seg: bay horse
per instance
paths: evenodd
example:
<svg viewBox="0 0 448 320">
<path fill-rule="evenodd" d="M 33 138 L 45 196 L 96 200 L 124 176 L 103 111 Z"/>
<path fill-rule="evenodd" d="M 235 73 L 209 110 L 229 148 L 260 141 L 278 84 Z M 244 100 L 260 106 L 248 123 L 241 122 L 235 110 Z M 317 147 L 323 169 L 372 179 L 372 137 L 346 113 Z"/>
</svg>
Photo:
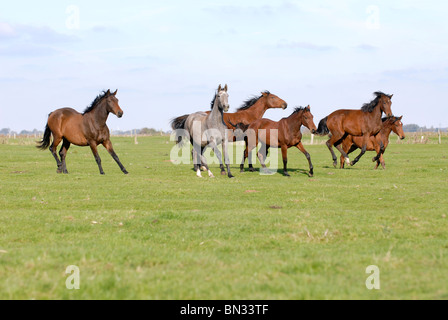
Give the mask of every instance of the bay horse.
<svg viewBox="0 0 448 320">
<path fill-rule="evenodd" d="M 241 166 L 241 170 L 243 170 L 245 160 L 253 149 L 261 142 L 261 147 L 258 153 L 258 157 L 263 168 L 266 169 L 265 160 L 269 148 L 281 148 L 284 168 L 284 176 L 290 176 L 287 169 L 287 152 L 289 148 L 296 147 L 305 155 L 309 163 L 309 176 L 312 177 L 314 173 L 310 155 L 305 149 L 302 143 L 301 125 L 305 125 L 314 135 L 316 128 L 313 120 L 313 116 L 310 110 L 310 105 L 305 108 L 296 108 L 291 116 L 284 118 L 277 122 L 267 119 L 261 119 L 250 124 L 247 130 L 246 143 L 246 147 L 243 160 Z M 259 135 L 259 130 L 265 129 L 266 135 Z"/>
<path fill-rule="evenodd" d="M 381 155 L 375 167 L 375 171 L 381 164 L 384 170 L 385 168 L 385 164 L 384 160 L 383 155 L 389 143 L 389 137 L 392 131 L 393 132 L 398 135 L 401 140 L 405 140 L 405 134 L 403 130 L 403 125 L 402 121 L 403 116 L 399 117 L 387 117 L 382 119 L 383 124 L 381 129 L 379 133 L 375 136 L 371 136 L 368 142 L 367 147 L 367 151 L 376 151 L 378 154 L 382 142 L 384 146 L 384 151 Z M 359 148 L 362 148 L 362 137 L 348 135 L 342 142 L 342 148 L 347 155 L 351 153 Z M 340 163 L 340 168 L 344 169 L 345 159 L 341 154 Z"/>
<path fill-rule="evenodd" d="M 287 109 L 288 104 L 282 99 L 268 91 L 263 91 L 260 96 L 256 96 L 244 101 L 241 107 L 237 109 L 235 113 L 224 113 L 223 118 L 224 122 L 228 129 L 232 130 L 236 129 L 234 124 L 241 124 L 248 125 L 262 118 L 268 109 Z M 171 124 L 174 131 L 176 127 L 181 126 L 189 116 L 189 114 L 172 119 Z M 238 139 L 229 131 L 228 142 L 233 142 Z M 221 173 L 225 175 L 225 170 L 223 166 L 221 168 Z M 210 111 L 206 112 L 210 114 Z"/>
<path fill-rule="evenodd" d="M 227 127 L 223 120 L 223 114 L 229 110 L 228 96 L 228 88 L 227 84 L 223 89 L 220 84 L 211 104 L 212 108 L 210 113 L 202 112 L 197 112 L 189 115 L 184 121 L 172 120 L 172 126 L 174 130 L 183 130 L 176 135 L 179 137 L 178 144 L 183 144 L 183 137 L 189 136 L 191 144 L 193 145 L 193 151 L 194 169 L 198 177 L 202 178 L 201 171 L 201 162 L 208 172 L 210 178 L 214 177 L 207 164 L 206 158 L 202 155 L 207 147 L 212 147 L 220 163 L 221 168 L 223 169 L 222 155 L 217 146 L 223 144 L 224 162 L 227 167 L 228 178 L 234 177 L 231 173 L 228 152 L 228 140 L 226 139 Z"/>
<path fill-rule="evenodd" d="M 110 139 L 110 133 L 106 123 L 109 113 L 112 113 L 120 119 L 123 115 L 123 111 L 120 107 L 116 95 L 118 90 L 113 93 L 108 90 L 97 96 L 88 108 L 82 114 L 71 108 L 63 108 L 50 113 L 45 130 L 43 139 L 38 143 L 37 148 L 44 150 L 49 148 L 57 163 L 57 173 L 61 173 L 68 174 L 66 163 L 66 156 L 71 144 L 79 146 L 89 146 L 94 156 L 99 168 L 100 174 L 105 175 L 102 167 L 100 158 L 97 150 L 97 146 L 102 144 L 117 163 L 124 174 L 128 174 L 125 168 L 120 161 L 113 148 Z M 57 148 L 62 140 L 63 143 L 59 153 L 60 159 L 57 154 Z M 53 136 L 53 141 L 50 146 L 51 136 Z"/>
<path fill-rule="evenodd" d="M 344 157 L 347 164 L 354 166 L 366 152 L 368 142 L 371 136 L 376 134 L 381 130 L 382 124 L 382 115 L 383 111 L 387 116 L 393 116 L 391 109 L 393 95 L 388 95 L 381 92 L 375 92 L 376 99 L 362 106 L 361 110 L 354 110 L 344 109 L 336 111 L 320 121 L 316 134 L 321 135 L 326 135 L 331 133 L 331 138 L 325 143 L 332 154 L 334 167 L 337 167 L 337 158 L 332 147 L 334 145 Z M 340 145 L 345 137 L 349 135 L 362 137 L 361 152 L 351 163 L 348 156 Z M 384 145 L 381 145 L 380 151 L 374 159 L 374 161 L 378 161 L 381 155 L 384 151 Z"/>
</svg>

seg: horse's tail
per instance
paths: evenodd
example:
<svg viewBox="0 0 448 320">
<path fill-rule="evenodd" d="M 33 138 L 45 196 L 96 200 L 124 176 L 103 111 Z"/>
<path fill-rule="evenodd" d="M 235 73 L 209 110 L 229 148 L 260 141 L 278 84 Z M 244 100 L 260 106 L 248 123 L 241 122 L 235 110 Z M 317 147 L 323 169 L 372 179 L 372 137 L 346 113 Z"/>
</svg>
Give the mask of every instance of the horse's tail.
<svg viewBox="0 0 448 320">
<path fill-rule="evenodd" d="M 322 119 L 319 124 L 315 134 L 323 136 L 329 134 L 330 132 L 328 128 L 327 123 L 328 117 Z"/>
<path fill-rule="evenodd" d="M 50 128 L 49 127 L 49 126 L 47 122 L 43 138 L 42 140 L 37 142 L 37 146 L 36 146 L 38 149 L 45 150 L 49 148 L 51 140 L 51 137 L 52 133 Z"/>
<path fill-rule="evenodd" d="M 185 129 L 185 125 L 186 121 L 189 116 L 189 114 L 172 119 L 171 122 L 171 128 L 175 131 L 179 133 L 177 136 L 178 136 L 178 140 L 175 142 L 180 146 L 184 145 L 183 144 L 183 137 L 187 137 Z"/>
</svg>

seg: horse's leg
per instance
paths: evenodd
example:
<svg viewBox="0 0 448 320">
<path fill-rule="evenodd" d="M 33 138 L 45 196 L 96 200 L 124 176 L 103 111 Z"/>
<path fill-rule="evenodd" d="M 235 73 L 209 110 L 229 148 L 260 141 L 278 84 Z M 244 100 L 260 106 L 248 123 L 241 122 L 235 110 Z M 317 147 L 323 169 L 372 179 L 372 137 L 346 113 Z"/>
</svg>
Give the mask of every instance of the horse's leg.
<svg viewBox="0 0 448 320">
<path fill-rule="evenodd" d="M 333 160 L 333 164 L 336 169 L 337 165 L 337 158 L 332 147 L 339 141 L 343 138 L 345 133 L 343 132 L 336 132 L 338 133 L 333 133 L 331 137 L 326 143 L 326 144 L 328 148 L 331 153 Z M 349 162 L 349 159 L 347 154 L 341 149 L 339 145 L 336 146 L 336 147 L 341 153 L 344 157 L 348 165 Z"/>
<path fill-rule="evenodd" d="M 379 151 L 377 151 L 377 156 L 372 159 L 373 162 L 379 161 L 379 160 L 381 156 L 385 151 L 385 147 L 383 142 L 381 140 L 379 147 Z"/>
<path fill-rule="evenodd" d="M 206 149 L 206 147 L 203 147 L 201 150 L 201 168 L 203 171 L 207 171 L 210 178 L 214 178 L 214 176 L 210 169 L 209 168 L 206 157 L 205 158 L 204 153 Z M 212 149 L 215 150 L 215 146 L 211 145 Z M 216 151 L 214 151 L 215 153 L 216 156 Z"/>
<path fill-rule="evenodd" d="M 219 149 L 217 144 L 215 143 L 213 143 L 212 146 L 213 152 L 214 150 L 215 155 L 218 159 L 219 163 L 220 163 L 221 175 L 226 175 L 226 173 L 225 168 L 222 161 L 222 154 Z"/>
<path fill-rule="evenodd" d="M 193 142 L 193 152 L 194 170 L 195 170 L 198 177 L 201 178 L 202 178 L 201 169 L 200 171 L 201 165 L 201 154 L 202 148 L 195 142 Z"/>
<path fill-rule="evenodd" d="M 222 141 L 224 157 L 224 163 L 226 164 L 228 176 L 230 178 L 234 178 L 234 177 L 231 173 L 230 167 L 230 163 L 228 151 L 228 139 L 226 138 L 224 138 Z M 223 136 L 225 137 L 225 135 Z"/>
<path fill-rule="evenodd" d="M 265 159 L 264 155 L 266 154 L 266 145 L 262 143 L 261 142 L 261 146 L 257 153 L 257 155 L 259 159 L 261 165 L 263 169 L 265 169 L 267 168 L 265 164 Z"/>
<path fill-rule="evenodd" d="M 384 158 L 382 153 L 378 162 L 377 163 L 377 167 L 379 163 L 380 164 L 381 164 L 383 169 L 386 169 Z"/>
<path fill-rule="evenodd" d="M 59 154 L 61 159 L 62 165 L 62 171 L 64 174 L 68 174 L 67 168 L 66 165 L 66 161 L 65 161 L 68 150 L 69 149 L 71 144 L 70 143 L 67 139 L 64 138 L 63 140 L 63 144 L 60 150 Z"/>
<path fill-rule="evenodd" d="M 54 157 L 57 163 L 58 169 L 57 168 L 57 173 L 62 173 L 63 171 L 63 165 L 59 158 L 57 154 L 57 148 L 61 141 L 62 141 L 62 137 L 61 136 L 57 136 L 53 134 L 53 142 L 49 149 L 52 154 Z"/>
<path fill-rule="evenodd" d="M 282 145 L 281 147 L 283 163 L 284 167 L 284 175 L 288 177 L 290 176 L 287 170 L 287 155 L 288 147 L 286 145 Z"/>
<path fill-rule="evenodd" d="M 125 168 L 122 164 L 114 150 L 112 146 L 112 144 L 110 140 L 107 140 L 103 142 L 103 145 L 109 153 L 119 166 L 121 170 L 124 174 L 128 174 L 127 170 Z"/>
<path fill-rule="evenodd" d="M 352 166 L 354 166 L 360 159 L 365 153 L 367 149 L 367 145 L 370 138 L 370 135 L 368 134 L 364 134 L 363 137 L 363 141 L 362 145 L 361 152 L 350 164 Z"/>
<path fill-rule="evenodd" d="M 240 172 L 243 173 L 244 173 L 244 167 L 245 161 L 248 156 L 248 144 L 246 138 L 245 141 L 245 148 L 243 153 L 243 157 L 240 167 Z"/>
<path fill-rule="evenodd" d="M 307 159 L 309 163 L 309 169 L 310 167 L 309 176 L 312 177 L 313 177 L 314 173 L 313 166 L 311 160 L 310 154 L 306 151 L 302 143 L 303 142 L 299 142 L 299 144 L 297 146 L 298 149 L 304 154 Z"/>
<path fill-rule="evenodd" d="M 100 174 L 103 175 L 105 174 L 102 167 L 101 163 L 101 159 L 98 153 L 97 147 L 97 143 L 93 141 L 89 143 L 89 145 L 94 156 L 100 171 Z"/>
<path fill-rule="evenodd" d="M 343 149 L 346 153 L 348 155 L 355 151 L 355 150 L 359 148 L 354 144 L 353 143 L 348 151 L 347 150 L 346 145 L 343 145 Z M 344 169 L 345 167 L 345 158 L 341 153 L 341 169 Z"/>
</svg>

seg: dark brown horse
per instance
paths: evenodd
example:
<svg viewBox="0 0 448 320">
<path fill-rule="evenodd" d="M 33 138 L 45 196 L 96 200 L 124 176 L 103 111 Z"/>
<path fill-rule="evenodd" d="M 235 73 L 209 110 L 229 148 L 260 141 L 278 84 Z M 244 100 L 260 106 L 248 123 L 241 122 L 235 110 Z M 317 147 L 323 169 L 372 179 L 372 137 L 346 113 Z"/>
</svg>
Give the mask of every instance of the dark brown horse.
<svg viewBox="0 0 448 320">
<path fill-rule="evenodd" d="M 355 165 L 365 153 L 370 136 L 375 135 L 381 130 L 382 124 L 382 115 L 383 111 L 387 116 L 393 116 L 391 109 L 393 95 L 387 95 L 381 92 L 374 92 L 376 98 L 371 102 L 365 105 L 359 110 L 349 110 L 345 109 L 336 111 L 331 114 L 320 122 L 316 133 L 320 135 L 325 135 L 331 133 L 331 137 L 326 144 L 331 153 L 333 158 L 334 166 L 337 167 L 337 158 L 332 148 L 333 144 L 339 150 L 346 160 L 346 164 Z M 351 163 L 349 158 L 340 145 L 345 137 L 349 135 L 362 137 L 362 149 L 360 155 Z M 380 151 L 374 159 L 374 161 L 378 161 L 381 155 L 384 151 L 384 145 L 381 145 Z"/>
<path fill-rule="evenodd" d="M 235 128 L 234 124 L 241 124 L 248 125 L 257 120 L 261 119 L 268 109 L 279 108 L 285 110 L 288 105 L 284 100 L 273 94 L 267 91 L 261 93 L 261 96 L 251 98 L 244 102 L 242 106 L 234 113 L 224 113 L 223 118 L 224 122 L 228 129 L 234 130 Z M 189 115 L 189 114 L 172 119 L 171 124 L 173 130 L 184 127 L 185 122 Z M 233 142 L 236 141 L 236 137 L 229 131 L 229 142 Z M 221 166 L 221 173 L 225 175 L 225 170 L 223 166 Z M 206 112 L 210 114 L 210 111 Z"/>
<path fill-rule="evenodd" d="M 90 146 L 99 168 L 101 174 L 104 174 L 101 164 L 101 160 L 97 150 L 97 146 L 102 144 L 108 151 L 124 173 L 129 174 L 120 161 L 113 149 L 110 139 L 110 133 L 106 123 L 109 113 L 113 113 L 119 118 L 123 117 L 123 112 L 119 105 L 116 97 L 117 91 L 113 94 L 109 90 L 96 97 L 92 104 L 82 114 L 71 108 L 63 108 L 52 112 L 49 116 L 43 139 L 38 144 L 37 148 L 44 150 L 49 148 L 55 159 L 58 167 L 57 172 L 68 174 L 65 159 L 69 148 L 71 144 L 79 146 Z M 62 140 L 63 143 L 59 153 L 61 159 L 59 160 L 57 153 L 57 148 Z M 53 142 L 50 147 L 51 136 L 53 136 Z"/>
<path fill-rule="evenodd" d="M 267 153 L 270 147 L 277 148 L 281 148 L 284 167 L 284 175 L 289 176 L 287 168 L 287 150 L 292 147 L 297 147 L 306 157 L 309 163 L 309 176 L 313 176 L 314 173 L 310 155 L 305 149 L 301 141 L 302 139 L 301 126 L 304 125 L 314 134 L 316 127 L 313 121 L 313 116 L 310 111 L 310 106 L 303 108 L 296 108 L 293 114 L 289 118 L 284 118 L 277 122 L 267 119 L 261 119 L 250 124 L 247 130 L 246 143 L 246 147 L 243 160 L 241 166 L 242 171 L 244 168 L 244 161 L 252 150 L 261 142 L 261 147 L 258 153 L 258 157 L 263 168 L 266 169 L 265 161 Z M 258 134 L 261 129 L 265 129 L 266 134 Z"/>
<path fill-rule="evenodd" d="M 389 137 L 392 131 L 399 136 L 401 140 L 405 139 L 405 134 L 403 130 L 402 116 L 400 117 L 387 117 L 382 119 L 383 123 L 382 127 L 379 133 L 375 136 L 371 136 L 368 142 L 367 147 L 367 151 L 375 151 L 379 154 L 381 147 L 381 142 L 384 146 L 384 150 L 376 164 L 375 169 L 381 164 L 384 170 L 385 168 L 385 164 L 384 160 L 383 155 L 389 143 Z M 359 148 L 362 148 L 363 139 L 360 137 L 348 135 L 342 142 L 342 148 L 347 155 L 351 153 Z M 340 165 L 341 169 L 344 168 L 345 158 L 341 155 L 340 161 Z"/>
</svg>

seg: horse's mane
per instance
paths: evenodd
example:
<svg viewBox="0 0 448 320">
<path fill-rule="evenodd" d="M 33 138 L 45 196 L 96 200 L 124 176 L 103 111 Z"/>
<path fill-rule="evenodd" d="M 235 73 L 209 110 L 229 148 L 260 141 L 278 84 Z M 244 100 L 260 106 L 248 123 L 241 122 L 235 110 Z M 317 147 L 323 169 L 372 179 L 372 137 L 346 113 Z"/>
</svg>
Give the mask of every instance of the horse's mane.
<svg viewBox="0 0 448 320">
<path fill-rule="evenodd" d="M 214 102 L 217 96 L 217 92 L 215 92 L 215 94 L 210 104 L 211 106 L 211 110 L 213 110 Z"/>
<path fill-rule="evenodd" d="M 305 107 L 297 107 L 293 110 L 295 111 L 291 114 L 293 115 L 300 112 L 305 110 L 307 108 Z"/>
<path fill-rule="evenodd" d="M 376 95 L 375 99 L 373 100 L 369 103 L 364 104 L 362 108 L 360 109 L 364 112 L 369 113 L 373 112 L 379 101 L 379 100 L 383 95 L 388 97 L 391 98 L 391 95 L 388 95 L 380 91 L 376 92 L 373 94 Z"/>
<path fill-rule="evenodd" d="M 85 109 L 83 114 L 85 114 L 91 112 L 102 99 L 105 98 L 108 92 L 104 90 L 104 91 L 97 96 L 89 106 Z"/>
<path fill-rule="evenodd" d="M 392 123 L 396 122 L 399 118 L 395 116 L 389 116 L 391 117 L 386 117 L 382 118 L 382 122 L 384 123 L 390 120 L 391 122 L 392 120 Z"/>
<path fill-rule="evenodd" d="M 240 111 L 248 110 L 251 107 L 256 103 L 257 103 L 259 99 L 261 99 L 263 95 L 259 96 L 260 97 L 254 96 L 254 97 L 247 99 L 249 100 L 244 101 L 241 107 L 237 109 L 237 112 Z M 265 94 L 269 95 L 271 93 L 268 91 L 264 91 L 264 95 Z"/>
</svg>

